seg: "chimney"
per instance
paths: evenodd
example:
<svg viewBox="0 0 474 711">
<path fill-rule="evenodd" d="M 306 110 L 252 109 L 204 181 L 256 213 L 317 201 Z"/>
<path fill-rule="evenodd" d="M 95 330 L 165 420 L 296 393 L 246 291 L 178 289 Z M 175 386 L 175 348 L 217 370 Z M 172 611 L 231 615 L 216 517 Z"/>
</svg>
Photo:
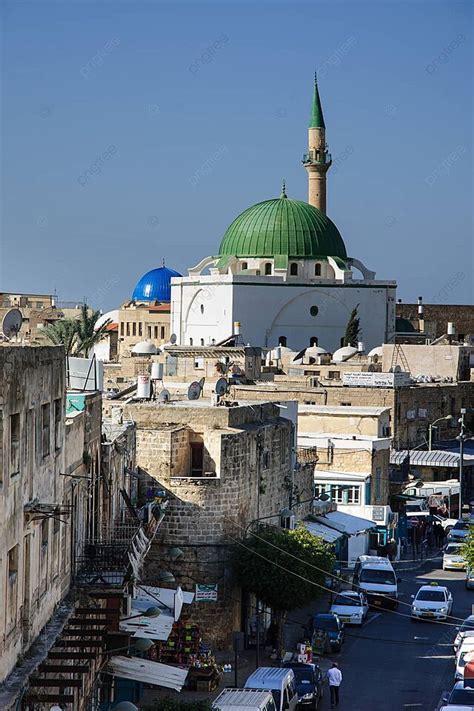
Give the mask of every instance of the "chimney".
<svg viewBox="0 0 474 711">
<path fill-rule="evenodd" d="M 423 333 L 425 325 L 424 320 L 424 309 L 422 296 L 418 296 L 418 325 L 420 333 Z"/>
</svg>

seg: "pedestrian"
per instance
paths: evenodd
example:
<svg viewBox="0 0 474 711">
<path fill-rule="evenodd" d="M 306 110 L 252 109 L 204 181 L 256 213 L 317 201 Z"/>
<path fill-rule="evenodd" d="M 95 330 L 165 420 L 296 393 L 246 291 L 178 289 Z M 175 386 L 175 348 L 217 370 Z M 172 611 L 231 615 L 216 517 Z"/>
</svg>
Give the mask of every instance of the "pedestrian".
<svg viewBox="0 0 474 711">
<path fill-rule="evenodd" d="M 331 668 L 327 672 L 326 676 L 328 680 L 330 692 L 330 697 L 331 709 L 335 709 L 339 704 L 339 688 L 342 682 L 342 674 L 338 666 L 338 662 L 333 662 Z"/>
</svg>

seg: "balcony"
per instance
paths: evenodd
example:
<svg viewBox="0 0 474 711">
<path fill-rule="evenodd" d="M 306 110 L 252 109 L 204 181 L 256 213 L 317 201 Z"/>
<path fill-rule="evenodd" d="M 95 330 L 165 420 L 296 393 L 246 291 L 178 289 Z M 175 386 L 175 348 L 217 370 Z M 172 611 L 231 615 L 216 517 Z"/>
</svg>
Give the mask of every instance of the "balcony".
<svg viewBox="0 0 474 711">
<path fill-rule="evenodd" d="M 78 585 L 89 586 L 121 586 L 130 579 L 138 576 L 154 537 L 163 519 L 168 505 L 168 500 L 160 503 L 150 503 L 138 510 L 134 516 L 129 509 L 125 508 L 121 513 L 121 517 L 107 538 L 101 538 L 89 539 L 82 542 L 79 554 L 76 559 L 75 574 L 75 580 Z"/>
<path fill-rule="evenodd" d="M 330 153 L 317 151 L 313 151 L 310 153 L 303 154 L 303 158 L 302 160 L 303 164 L 309 163 L 316 164 L 332 164 L 332 156 Z"/>
</svg>

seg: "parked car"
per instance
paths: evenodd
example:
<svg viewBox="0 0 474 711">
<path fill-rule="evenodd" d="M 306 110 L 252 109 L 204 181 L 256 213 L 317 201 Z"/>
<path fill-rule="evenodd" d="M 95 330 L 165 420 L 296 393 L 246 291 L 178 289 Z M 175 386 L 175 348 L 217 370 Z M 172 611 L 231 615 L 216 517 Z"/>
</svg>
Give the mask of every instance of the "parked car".
<svg viewBox="0 0 474 711">
<path fill-rule="evenodd" d="M 355 591 L 346 590 L 339 593 L 331 606 L 330 611 L 338 615 L 339 619 L 346 624 L 362 625 L 368 615 L 369 607 L 367 599 L 364 593 Z"/>
<path fill-rule="evenodd" d="M 469 661 L 474 661 L 474 642 L 473 638 L 466 638 L 463 642 L 456 655 L 455 663 L 456 667 L 455 672 L 455 681 L 463 680 L 464 676 L 464 669 L 466 665 Z"/>
<path fill-rule="evenodd" d="M 420 619 L 446 620 L 451 613 L 453 605 L 453 598 L 451 593 L 447 588 L 436 583 L 432 583 L 428 585 L 421 586 L 416 595 L 412 597 L 413 601 L 412 605 L 411 616 L 412 621 Z"/>
<path fill-rule="evenodd" d="M 263 690 L 271 690 L 275 703 L 276 711 L 295 711 L 298 701 L 298 697 L 296 689 L 296 684 L 294 672 L 290 669 L 286 668 L 266 667 L 258 667 L 247 679 L 244 686 L 246 689 Z"/>
<path fill-rule="evenodd" d="M 249 689 L 245 689 L 225 688 L 212 703 L 212 711 L 236 711 L 236 707 L 241 711 L 276 711 L 274 699 L 272 693 L 268 691 Z"/>
<path fill-rule="evenodd" d="M 462 543 L 448 543 L 445 549 L 444 549 L 442 566 L 443 570 L 458 569 L 466 569 L 466 562 L 462 554 Z"/>
<path fill-rule="evenodd" d="M 318 665 L 312 663 L 292 662 L 285 662 L 282 667 L 292 669 L 294 673 L 296 682 L 296 688 L 298 696 L 298 705 L 305 708 L 317 709 L 319 702 L 323 695 L 324 681 L 321 670 Z"/>
<path fill-rule="evenodd" d="M 344 641 L 344 623 L 340 620 L 338 615 L 331 612 L 329 613 L 322 613 L 314 615 L 313 620 L 313 631 L 316 632 L 319 630 L 327 633 L 328 638 L 332 651 L 339 651 Z"/>
<path fill-rule="evenodd" d="M 474 589 L 474 571 L 469 568 L 466 569 L 466 574 L 465 585 L 466 589 L 471 590 L 469 589 Z"/>
<path fill-rule="evenodd" d="M 453 644 L 454 652 L 456 653 L 461 645 L 464 639 L 468 636 L 474 636 L 474 615 L 470 615 L 464 620 L 462 624 L 459 628 L 455 639 Z"/>
<path fill-rule="evenodd" d="M 463 543 L 468 535 L 469 533 L 469 522 L 462 520 L 458 520 L 449 533 L 447 538 L 448 542 L 458 542 Z"/>
<path fill-rule="evenodd" d="M 442 695 L 442 705 L 439 711 L 454 711 L 457 709 L 474 708 L 474 688 L 470 687 L 464 687 L 463 681 L 457 681 L 454 685 L 451 691 Z"/>
</svg>

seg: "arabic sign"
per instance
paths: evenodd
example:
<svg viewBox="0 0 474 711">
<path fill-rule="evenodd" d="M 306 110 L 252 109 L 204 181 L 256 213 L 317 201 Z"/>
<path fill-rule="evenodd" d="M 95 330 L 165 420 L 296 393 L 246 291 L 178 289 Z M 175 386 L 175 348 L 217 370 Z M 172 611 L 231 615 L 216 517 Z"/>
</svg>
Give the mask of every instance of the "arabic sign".
<svg viewBox="0 0 474 711">
<path fill-rule="evenodd" d="M 394 372 L 390 373 L 374 372 L 343 372 L 342 377 L 343 385 L 357 387 L 398 387 L 410 384 L 410 374 L 403 372 Z"/>
<path fill-rule="evenodd" d="M 217 601 L 217 596 L 218 584 L 196 584 L 195 597 L 196 602 L 206 601 L 210 601 L 212 602 Z"/>
</svg>

